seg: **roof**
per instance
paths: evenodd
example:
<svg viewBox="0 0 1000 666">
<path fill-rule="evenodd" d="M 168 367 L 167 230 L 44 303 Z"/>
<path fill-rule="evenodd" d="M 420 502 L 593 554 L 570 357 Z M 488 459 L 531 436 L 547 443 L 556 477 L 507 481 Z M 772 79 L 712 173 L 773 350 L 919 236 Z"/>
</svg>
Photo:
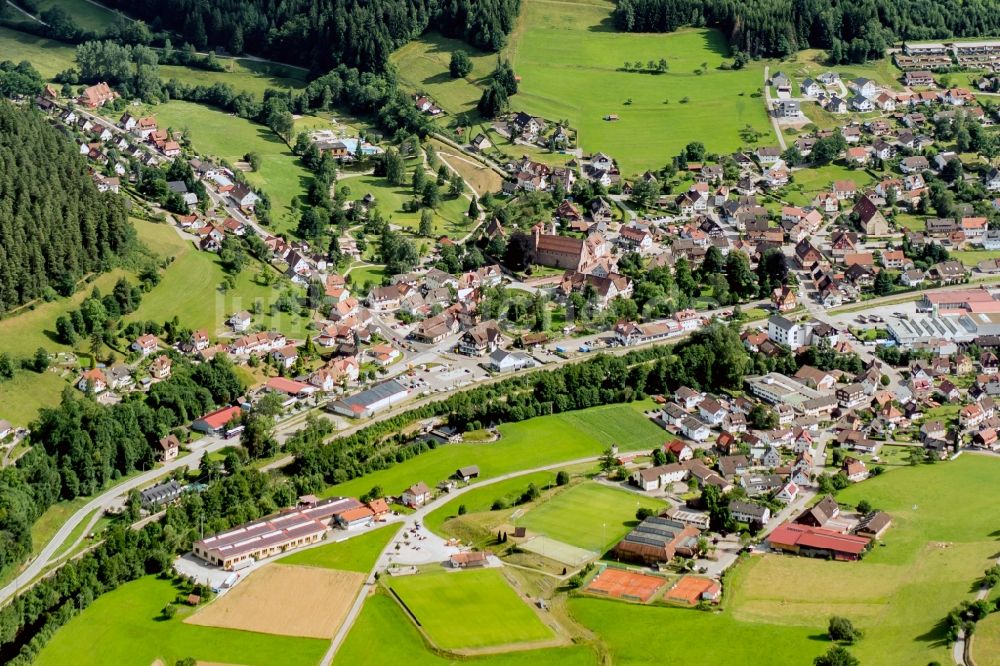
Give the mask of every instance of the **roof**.
<svg viewBox="0 0 1000 666">
<path fill-rule="evenodd" d="M 241 415 L 242 411 L 239 407 L 234 406 L 232 407 L 224 407 L 209 413 L 198 419 L 213 429 L 218 429 L 224 426 L 237 417 Z"/>
<path fill-rule="evenodd" d="M 290 395 L 296 395 L 306 390 L 311 388 L 308 384 L 281 377 L 273 377 L 268 380 L 266 388 L 279 392 L 286 393 Z"/>
<path fill-rule="evenodd" d="M 378 384 L 366 390 L 345 398 L 339 401 L 351 409 L 352 411 L 361 412 L 368 408 L 372 404 L 401 393 L 406 393 L 407 389 L 393 379 L 385 382 Z"/>
<path fill-rule="evenodd" d="M 768 540 L 773 544 L 789 547 L 801 547 L 826 550 L 857 555 L 865 551 L 871 542 L 868 538 L 854 535 L 850 535 L 823 528 L 812 527 L 786 522 L 779 526 L 769 535 Z"/>
<path fill-rule="evenodd" d="M 430 492 L 429 488 L 422 480 L 407 489 L 405 492 L 415 495 L 424 495 Z"/>
</svg>

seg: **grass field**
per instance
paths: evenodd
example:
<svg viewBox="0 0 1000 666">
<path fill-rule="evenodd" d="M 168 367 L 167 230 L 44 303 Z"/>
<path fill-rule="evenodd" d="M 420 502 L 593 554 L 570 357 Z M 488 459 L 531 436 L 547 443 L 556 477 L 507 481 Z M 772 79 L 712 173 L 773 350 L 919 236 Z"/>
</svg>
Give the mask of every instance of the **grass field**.
<svg viewBox="0 0 1000 666">
<path fill-rule="evenodd" d="M 343 180 L 340 185 L 350 188 L 351 199 L 359 199 L 369 192 L 374 195 L 378 209 L 394 223 L 417 232 L 421 215 L 420 211 L 412 212 L 403 212 L 403 204 L 413 199 L 413 190 L 409 186 L 397 187 L 393 186 L 382 176 L 359 176 Z M 471 221 L 465 216 L 470 202 L 463 197 L 451 197 L 443 196 L 440 205 L 434 212 L 434 235 L 443 234 L 453 236 L 464 235 L 471 227 Z"/>
<path fill-rule="evenodd" d="M 556 494 L 553 498 L 526 512 L 517 522 L 519 526 L 526 527 L 530 532 L 539 533 L 580 548 L 602 552 L 626 534 L 637 523 L 635 515 L 639 506 L 661 511 L 667 504 L 654 499 L 591 482 L 584 482 Z"/>
<path fill-rule="evenodd" d="M 0 26 L 0 60 L 10 60 L 16 62 L 27 60 L 36 68 L 43 77 L 52 78 L 58 73 L 75 65 L 74 54 L 74 47 L 63 43 L 32 35 Z"/>
<path fill-rule="evenodd" d="M 447 649 L 473 648 L 539 641 L 553 638 L 554 634 L 508 584 L 498 569 L 481 569 L 454 573 L 437 571 L 393 578 L 389 585 L 408 606 L 433 642 L 439 647 Z"/>
<path fill-rule="evenodd" d="M 500 425 L 502 437 L 498 442 L 481 444 L 449 444 L 424 453 L 405 462 L 327 489 L 325 495 L 359 496 L 378 484 L 389 494 L 401 493 L 405 488 L 421 480 L 432 486 L 449 477 L 462 465 L 478 464 L 483 478 L 579 458 L 598 455 L 611 444 L 617 443 L 623 451 L 651 449 L 664 440 L 664 432 L 629 405 L 612 405 L 532 419 L 524 422 Z"/>
<path fill-rule="evenodd" d="M 355 666 L 359 664 L 407 664 L 411 666 L 453 666 L 458 663 L 473 666 L 536 666 L 541 663 L 547 666 L 591 666 L 597 663 L 595 655 L 586 647 L 581 646 L 512 652 L 458 660 L 440 656 L 427 648 L 421 635 L 399 605 L 385 592 L 380 592 L 368 598 L 357 621 L 334 659 L 335 666 Z"/>
<path fill-rule="evenodd" d="M 735 620 L 730 613 L 704 613 L 683 609 L 648 606 L 583 597 L 573 597 L 568 602 L 571 614 L 586 627 L 600 636 L 608 647 L 612 662 L 618 666 L 643 666 L 657 660 L 654 655 L 670 655 L 670 664 L 739 664 L 743 666 L 781 664 L 809 664 L 813 657 L 828 649 L 826 641 L 814 639 L 815 629 L 796 626 L 763 625 Z"/>
<path fill-rule="evenodd" d="M 311 175 L 287 145 L 267 127 L 209 107 L 182 101 L 171 101 L 148 109 L 157 119 L 161 127 L 168 126 L 174 129 L 186 129 L 196 150 L 206 156 L 216 156 L 227 160 L 231 163 L 241 160 L 246 153 L 257 152 L 262 158 L 260 171 L 245 173 L 248 180 L 268 193 L 272 200 L 272 216 L 275 232 L 285 231 L 294 228 L 298 217 L 291 217 L 291 201 L 304 195 Z M 329 121 L 314 117 L 305 117 L 296 122 L 296 131 L 329 126 Z"/>
<path fill-rule="evenodd" d="M 160 65 L 159 70 L 161 79 L 167 80 L 175 78 L 189 85 L 212 85 L 216 83 L 225 83 L 240 91 L 250 93 L 262 99 L 266 88 L 293 89 L 305 88 L 306 82 L 303 71 L 274 64 L 234 58 L 218 59 L 227 67 L 225 72 L 217 72 L 176 65 Z"/>
<path fill-rule="evenodd" d="M 480 86 L 484 84 L 495 66 L 495 55 L 478 51 L 463 41 L 448 38 L 435 33 L 428 33 L 397 50 L 390 59 L 397 66 L 400 82 L 410 89 L 430 95 L 441 107 L 452 113 L 476 112 L 476 106 L 481 94 Z M 451 79 L 449 71 L 450 54 L 457 50 L 463 50 L 469 55 L 473 65 L 473 71 L 465 78 Z"/>
<path fill-rule="evenodd" d="M 796 205 L 809 205 L 817 194 L 830 190 L 833 183 L 838 180 L 853 180 L 858 188 L 864 188 L 873 182 L 873 177 L 866 171 L 862 169 L 851 169 L 841 164 L 829 164 L 821 167 L 797 170 L 793 172 L 793 182 L 781 190 L 778 196 Z"/>
<path fill-rule="evenodd" d="M 362 534 L 355 535 L 345 541 L 329 543 L 325 545 L 296 552 L 282 558 L 280 564 L 309 566 L 358 572 L 367 574 L 375 564 L 378 556 L 399 529 L 400 525 L 391 525 L 369 530 Z"/>
<path fill-rule="evenodd" d="M 445 521 L 457 515 L 459 506 L 466 506 L 466 514 L 476 514 L 490 511 L 494 500 L 503 498 L 510 504 L 525 491 L 529 484 L 534 484 L 540 488 L 545 488 L 555 483 L 557 470 L 531 473 L 471 490 L 427 514 L 423 524 L 430 530 L 442 536 L 451 536 L 450 532 L 444 528 Z M 505 509 L 504 517 L 511 512 Z"/>
<path fill-rule="evenodd" d="M 148 666 L 158 659 L 167 664 L 189 657 L 202 661 L 253 666 L 269 666 L 276 664 L 311 666 L 319 662 L 329 644 L 327 640 L 299 638 L 186 624 L 182 620 L 195 610 L 183 605 L 179 606 L 177 616 L 169 621 L 160 621 L 160 611 L 166 604 L 174 601 L 177 592 L 170 582 L 145 576 L 103 596 L 57 631 L 35 662 L 41 666 L 60 666 L 71 663 L 77 666 L 103 666 L 110 663 L 125 666 Z"/>
<path fill-rule="evenodd" d="M 372 265 L 370 266 L 359 266 L 350 270 L 347 275 L 350 279 L 351 284 L 359 287 L 363 285 L 367 282 L 377 285 L 381 284 L 385 274 L 383 265 Z"/>
<path fill-rule="evenodd" d="M 550 0 L 525 0 L 507 51 L 521 80 L 519 92 L 510 100 L 513 107 L 554 120 L 567 119 L 578 131 L 579 145 L 586 151 L 606 151 L 618 160 L 625 174 L 661 167 L 689 141 L 702 140 L 710 151 L 730 151 L 743 145 L 738 132 L 748 124 L 765 134 L 764 142 L 774 142 L 762 99 L 750 95 L 763 86 L 762 62 L 754 62 L 738 72 L 718 69 L 730 54 L 723 34 L 713 30 L 684 30 L 669 34 L 618 33 L 611 24 L 612 2 L 567 3 Z M 666 58 L 670 72 L 658 75 L 618 71 L 627 62 L 655 60 Z M 606 114 L 617 114 L 621 119 L 615 123 L 602 120 Z"/>
<path fill-rule="evenodd" d="M 92 31 L 100 37 L 108 27 L 117 21 L 118 15 L 112 10 L 86 0 L 36 0 L 39 14 L 54 6 L 58 6 L 65 10 L 77 25 L 85 30 Z"/>
<path fill-rule="evenodd" d="M 448 145 L 433 139 L 429 141 L 436 150 L 439 158 L 458 172 L 478 196 L 488 192 L 499 192 L 502 186 L 503 178 L 493 170 L 472 158 L 461 154 L 455 149 Z"/>
<path fill-rule="evenodd" d="M 236 278 L 236 288 L 223 293 L 217 288 L 226 276 L 216 254 L 199 252 L 192 244 L 180 238 L 169 225 L 133 220 L 140 239 L 161 256 L 174 257 L 174 261 L 166 268 L 159 284 L 150 292 L 144 295 L 140 307 L 126 319 L 131 320 L 150 320 L 161 322 L 178 315 L 182 325 L 195 329 L 206 329 L 211 335 L 223 329 L 225 317 L 234 312 L 250 308 L 258 298 L 264 305 L 264 314 L 255 315 L 254 323 L 279 330 L 290 336 L 304 338 L 309 320 L 296 313 L 283 313 L 269 314 L 268 306 L 279 296 L 282 282 L 270 287 L 257 282 L 256 276 L 261 264 L 252 261 Z"/>
<path fill-rule="evenodd" d="M 978 623 L 972 641 L 972 656 L 976 666 L 1000 666 L 1000 614 L 994 613 Z"/>
</svg>

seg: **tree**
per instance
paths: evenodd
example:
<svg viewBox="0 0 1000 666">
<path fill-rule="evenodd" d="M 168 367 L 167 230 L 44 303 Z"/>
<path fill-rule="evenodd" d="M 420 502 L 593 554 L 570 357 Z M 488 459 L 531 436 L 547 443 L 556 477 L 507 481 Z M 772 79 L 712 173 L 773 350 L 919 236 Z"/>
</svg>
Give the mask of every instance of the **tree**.
<svg viewBox="0 0 1000 666">
<path fill-rule="evenodd" d="M 749 298 L 757 293 L 757 280 L 750 268 L 749 261 L 745 254 L 741 252 L 731 252 L 726 259 L 726 276 L 730 291 L 742 300 Z"/>
<path fill-rule="evenodd" d="M 459 50 L 452 52 L 449 68 L 449 71 L 452 78 L 462 78 L 471 73 L 473 66 L 469 57 L 465 51 Z"/>
<path fill-rule="evenodd" d="M 892 279 L 887 270 L 884 269 L 879 271 L 874 280 L 873 289 L 874 293 L 879 296 L 884 296 L 893 292 L 893 284 Z"/>
<path fill-rule="evenodd" d="M 603 472 L 607 473 L 614 469 L 618 466 L 618 461 L 617 456 L 612 448 L 609 447 L 603 451 L 600 461 L 600 467 Z"/>
<path fill-rule="evenodd" d="M 852 622 L 847 618 L 839 616 L 833 616 L 829 618 L 828 629 L 828 635 L 831 640 L 851 644 L 861 637 L 861 632 L 854 627 Z"/>
<path fill-rule="evenodd" d="M 518 82 L 510 61 L 506 59 L 502 61 L 498 58 L 497 63 L 492 76 L 492 81 L 499 84 L 508 96 L 516 94 L 518 90 Z"/>
<path fill-rule="evenodd" d="M 395 148 L 389 148 L 386 152 L 383 157 L 385 172 L 385 176 L 389 183 L 396 186 L 400 186 L 405 183 L 406 175 L 405 162 L 403 158 Z"/>
<path fill-rule="evenodd" d="M 814 666 L 859 666 L 860 661 L 842 646 L 833 646 L 824 654 L 816 657 L 813 662 Z"/>
<path fill-rule="evenodd" d="M 509 103 L 509 96 L 503 85 L 494 79 L 484 90 L 477 106 L 478 110 L 483 117 L 491 119 L 496 118 L 505 112 Z"/>
<path fill-rule="evenodd" d="M 174 604 L 168 604 L 163 607 L 161 611 L 161 615 L 165 620 L 169 620 L 176 616 L 177 608 Z"/>
<path fill-rule="evenodd" d="M 867 500 L 863 499 L 858 503 L 856 507 L 857 511 L 861 514 L 866 514 L 870 513 L 873 509 L 871 503 Z"/>
<path fill-rule="evenodd" d="M 470 201 L 470 204 L 467 211 L 467 216 L 473 220 L 478 219 L 479 213 L 478 199 L 475 194 L 473 194 Z"/>
<path fill-rule="evenodd" d="M 654 510 L 647 507 L 641 507 L 636 510 L 635 516 L 637 520 L 642 521 L 652 516 L 655 516 L 657 512 Z"/>
<path fill-rule="evenodd" d="M 43 348 L 39 346 L 34 355 L 32 361 L 32 368 L 35 372 L 40 373 L 44 372 L 49 368 L 50 358 L 48 352 Z"/>
<path fill-rule="evenodd" d="M 433 235 L 433 214 L 432 210 L 428 208 L 423 208 L 421 212 L 418 231 L 421 236 L 430 237 Z"/>
<path fill-rule="evenodd" d="M 777 428 L 779 424 L 777 413 L 773 410 L 759 403 L 755 404 L 748 416 L 748 420 L 753 427 L 760 430 L 771 430 Z"/>
<path fill-rule="evenodd" d="M 262 160 L 260 153 L 256 152 L 250 152 L 245 155 L 245 160 L 251 167 L 252 171 L 257 172 L 259 171 L 261 166 Z"/>
<path fill-rule="evenodd" d="M 568 472 L 564 470 L 560 470 L 557 474 L 556 478 L 556 482 L 557 486 L 564 486 L 568 484 L 570 480 L 570 477 Z"/>
<path fill-rule="evenodd" d="M 10 380 L 14 377 L 15 367 L 12 359 L 9 353 L 5 352 L 0 353 L 0 381 Z"/>
</svg>

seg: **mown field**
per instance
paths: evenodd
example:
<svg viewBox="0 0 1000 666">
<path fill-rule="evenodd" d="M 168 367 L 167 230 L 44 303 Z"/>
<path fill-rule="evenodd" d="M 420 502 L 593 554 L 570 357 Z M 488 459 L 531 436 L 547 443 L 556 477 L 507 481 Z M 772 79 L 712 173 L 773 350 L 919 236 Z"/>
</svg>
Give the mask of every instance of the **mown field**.
<svg viewBox="0 0 1000 666">
<path fill-rule="evenodd" d="M 355 534 L 343 541 L 329 543 L 322 546 L 294 552 L 280 559 L 280 563 L 286 565 L 298 565 L 343 570 L 368 574 L 373 567 L 379 555 L 399 529 L 400 524 L 368 528 L 361 534 Z M 331 536 L 342 536 L 333 532 Z"/>
<path fill-rule="evenodd" d="M 479 657 L 464 657 L 460 660 L 442 656 L 428 649 L 418 630 L 396 601 L 383 591 L 368 598 L 357 621 L 332 662 L 337 666 L 355 666 L 359 664 L 408 664 L 412 666 L 453 666 L 458 663 L 473 666 L 536 666 L 541 663 L 547 666 L 591 666 L 597 663 L 596 657 L 589 648 L 581 646 L 512 652 Z"/>
<path fill-rule="evenodd" d="M 820 193 L 830 191 L 833 183 L 838 180 L 853 180 L 859 189 L 865 188 L 875 180 L 865 169 L 853 169 L 841 164 L 829 164 L 821 167 L 796 170 L 792 175 L 792 182 L 778 192 L 778 196 L 794 205 L 801 206 L 811 205 L 813 198 Z"/>
<path fill-rule="evenodd" d="M 35 0 L 38 8 L 38 15 L 52 7 L 57 6 L 63 9 L 79 27 L 99 35 L 103 34 L 106 28 L 118 20 L 119 15 L 112 10 L 86 0 Z"/>
<path fill-rule="evenodd" d="M 393 187 L 383 176 L 366 175 L 343 179 L 337 187 L 349 187 L 351 199 L 359 199 L 370 192 L 375 198 L 377 208 L 393 223 L 416 232 L 419 227 L 421 211 L 407 212 L 403 210 L 403 204 L 414 198 L 412 188 L 408 186 Z M 465 235 L 473 226 L 466 214 L 470 202 L 464 196 L 452 197 L 446 196 L 446 185 L 443 189 L 441 203 L 434 211 L 434 235 L 448 235 L 453 237 Z"/>
<path fill-rule="evenodd" d="M 394 577 L 389 585 L 406 604 L 437 647 L 448 649 L 475 648 L 546 640 L 555 637 L 553 633 L 509 584 L 499 570 L 491 568 L 451 573 L 444 571 L 423 572 L 416 575 Z"/>
<path fill-rule="evenodd" d="M 75 65 L 74 48 L 66 44 L 3 27 L 0 27 L 0 60 L 10 60 L 16 62 L 27 60 L 45 77 L 52 78 L 58 73 Z"/>
<path fill-rule="evenodd" d="M 593 482 L 585 482 L 559 492 L 552 498 L 529 510 L 517 520 L 517 524 L 527 528 L 530 533 L 538 533 L 583 549 L 603 552 L 619 540 L 638 522 L 635 517 L 636 511 L 641 507 L 659 511 L 668 507 L 664 502 L 627 491 L 610 487 Z"/>
<path fill-rule="evenodd" d="M 664 432 L 630 405 L 610 405 L 556 415 L 539 417 L 524 422 L 500 425 L 501 439 L 493 443 L 463 443 L 441 446 L 395 466 L 332 487 L 324 491 L 326 495 L 360 496 L 377 484 L 388 494 L 398 494 L 411 485 L 422 480 L 432 487 L 451 476 L 460 467 L 471 464 L 479 465 L 482 478 L 597 455 L 616 442 L 622 450 L 650 450 L 664 440 Z"/>
<path fill-rule="evenodd" d="M 78 666 L 102 666 L 109 664 L 124 666 L 148 666 L 157 660 L 168 665 L 191 656 L 199 661 L 257 666 L 280 664 L 311 666 L 319 662 L 329 644 L 327 640 L 291 637 L 186 624 L 182 621 L 195 610 L 182 604 L 172 620 L 162 621 L 159 613 L 166 604 L 174 601 L 177 592 L 170 582 L 148 576 L 124 585 L 100 598 L 56 632 L 34 662 L 42 666 L 61 666 L 72 663 Z"/>
<path fill-rule="evenodd" d="M 428 33 L 397 50 L 390 59 L 397 66 L 400 82 L 408 88 L 431 96 L 443 108 L 454 114 L 466 112 L 477 113 L 476 106 L 481 94 L 480 86 L 485 84 L 495 65 L 495 54 L 481 52 L 463 41 L 444 37 L 436 33 Z M 473 71 L 465 78 L 452 79 L 449 72 L 450 55 L 457 50 L 463 50 L 469 55 L 473 65 Z"/>
<path fill-rule="evenodd" d="M 1000 614 L 994 613 L 978 623 L 972 642 L 972 656 L 976 666 L 1000 666 Z"/>
</svg>

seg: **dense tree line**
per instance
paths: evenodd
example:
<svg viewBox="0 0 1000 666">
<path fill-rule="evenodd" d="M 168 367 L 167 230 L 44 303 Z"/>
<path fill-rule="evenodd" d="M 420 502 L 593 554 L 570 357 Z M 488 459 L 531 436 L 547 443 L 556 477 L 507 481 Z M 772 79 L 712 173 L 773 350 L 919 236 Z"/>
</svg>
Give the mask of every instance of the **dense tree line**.
<svg viewBox="0 0 1000 666">
<path fill-rule="evenodd" d="M 35 112 L 22 110 L 0 100 L 0 313 L 37 298 L 59 294 L 68 295 L 85 274 L 108 269 L 134 241 L 134 231 L 128 222 L 122 198 L 112 193 L 99 193 L 87 172 L 87 165 L 70 141 Z"/>
<path fill-rule="evenodd" d="M 519 8 L 519 0 L 294 0 L 278 3 L 266 0 L 114 0 L 108 4 L 147 21 L 154 32 L 173 30 L 200 51 L 221 46 L 236 54 L 251 53 L 306 66 L 319 73 L 341 64 L 369 71 L 384 71 L 394 50 L 429 29 L 463 39 L 485 50 L 498 50 L 513 27 Z"/>
<path fill-rule="evenodd" d="M 134 394 L 115 406 L 105 407 L 67 387 L 59 407 L 43 409 L 32 426 L 29 442 L 33 447 L 12 466 L 0 471 L 0 571 L 4 571 L 24 560 L 32 549 L 31 525 L 56 501 L 94 494 L 119 478 L 139 469 L 149 469 L 154 463 L 159 439 L 169 433 L 170 429 L 188 422 L 218 405 L 231 403 L 242 393 L 243 387 L 230 362 L 221 356 L 195 367 L 175 358 L 172 377 L 154 385 L 146 398 Z"/>
<path fill-rule="evenodd" d="M 830 3 L 819 0 L 618 0 L 613 20 L 620 30 L 639 32 L 669 32 L 686 25 L 719 27 L 727 35 L 734 50 L 757 56 L 785 56 L 805 47 L 828 49 L 832 62 L 863 62 L 868 59 L 882 57 L 886 47 L 899 40 L 942 39 L 953 37 L 973 37 L 1000 32 L 1000 14 L 993 3 L 958 0 L 836 0 Z"/>
</svg>

